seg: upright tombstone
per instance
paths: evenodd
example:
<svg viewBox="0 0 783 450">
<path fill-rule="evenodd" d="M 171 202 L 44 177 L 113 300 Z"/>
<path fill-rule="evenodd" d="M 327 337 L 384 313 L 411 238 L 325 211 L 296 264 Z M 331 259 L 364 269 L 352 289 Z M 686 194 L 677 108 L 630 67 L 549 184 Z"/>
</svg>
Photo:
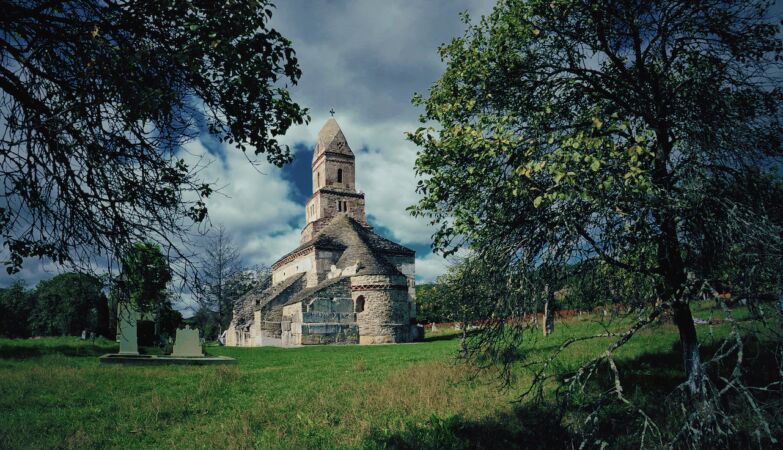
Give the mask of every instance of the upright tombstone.
<svg viewBox="0 0 783 450">
<path fill-rule="evenodd" d="M 175 343 L 173 349 L 172 356 L 177 357 L 202 357 L 204 356 L 200 342 L 198 329 L 192 329 L 188 326 L 184 329 L 177 329 Z"/>
<path fill-rule="evenodd" d="M 120 347 L 119 352 L 120 355 L 139 355 L 137 337 L 137 313 L 133 307 L 127 303 L 123 302 L 118 305 L 118 331 Z"/>
</svg>

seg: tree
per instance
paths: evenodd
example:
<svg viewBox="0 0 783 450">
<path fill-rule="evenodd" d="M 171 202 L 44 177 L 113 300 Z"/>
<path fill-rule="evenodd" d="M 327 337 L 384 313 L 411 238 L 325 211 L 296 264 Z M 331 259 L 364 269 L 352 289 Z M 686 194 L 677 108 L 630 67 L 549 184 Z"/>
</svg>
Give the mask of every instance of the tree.
<svg viewBox="0 0 783 450">
<path fill-rule="evenodd" d="M 174 339 L 176 336 L 176 330 L 182 326 L 183 321 L 183 317 L 181 313 L 173 308 L 173 300 L 169 294 L 167 301 L 163 302 L 156 315 L 155 320 L 155 328 L 157 331 L 159 337 L 165 342 L 165 338 L 169 338 Z"/>
<path fill-rule="evenodd" d="M 242 272 L 241 259 L 238 248 L 233 245 L 230 236 L 226 234 L 225 228 L 221 225 L 216 230 L 207 244 L 200 262 L 199 273 L 199 284 L 197 298 L 200 313 L 198 317 L 205 323 L 201 323 L 202 331 L 205 331 L 209 317 L 214 315 L 215 331 L 219 334 L 221 330 L 226 328 L 230 322 L 235 299 L 245 293 L 232 290 L 229 286 L 236 277 Z"/>
<path fill-rule="evenodd" d="M 3 262 L 11 274 L 20 268 L 26 256 L 48 257 L 60 263 L 84 261 L 97 251 L 111 257 L 127 253 L 135 241 L 154 240 L 176 250 L 189 223 L 203 221 L 207 213 L 205 202 L 213 187 L 197 177 L 198 168 L 187 165 L 180 145 L 205 131 L 217 139 L 266 156 L 268 161 L 279 166 L 291 160 L 291 151 L 276 140 L 293 124 L 308 120 L 306 111 L 291 99 L 287 90 L 301 75 L 291 42 L 269 26 L 273 5 L 267 0 L 192 1 L 174 0 L 136 2 L 80 0 L 51 1 L 5 1 L 0 19 L 0 171 L 4 179 L 0 215 L 0 233 L 10 257 Z"/>
<path fill-rule="evenodd" d="M 159 246 L 146 242 L 136 242 L 130 251 L 122 257 L 122 269 L 119 279 L 115 281 L 116 298 L 119 303 L 126 302 L 140 313 L 157 313 L 160 307 L 169 300 L 167 289 L 169 283 L 172 279 L 172 271 Z"/>
<path fill-rule="evenodd" d="M 425 284 L 420 284 L 416 286 L 416 294 L 417 320 L 421 323 L 441 323 L 450 321 L 450 311 L 449 306 L 446 302 L 442 292 L 444 285 L 441 280 L 437 280 L 433 283 Z"/>
<path fill-rule="evenodd" d="M 49 280 L 42 281 L 35 287 L 33 306 L 27 319 L 32 334 L 39 336 L 54 336 L 79 335 L 85 330 L 99 332 L 105 330 L 107 324 L 99 322 L 105 319 L 101 314 L 101 310 L 106 301 L 104 293 L 104 281 L 92 275 L 72 272 L 58 275 Z"/>
<path fill-rule="evenodd" d="M 28 292 L 21 283 L 16 283 L 6 289 L 0 289 L 0 336 L 12 338 L 25 338 L 31 335 L 28 321 L 35 304 L 34 297 Z"/>
<path fill-rule="evenodd" d="M 513 319 L 492 321 L 484 327 L 484 340 L 472 350 L 503 357 L 496 347 L 509 342 L 501 331 L 519 315 L 539 308 L 543 286 L 561 284 L 562 268 L 575 261 L 598 258 L 628 279 L 655 287 L 644 300 L 649 312 L 597 360 L 610 363 L 612 351 L 630 339 L 634 332 L 669 310 L 679 331 L 686 379 L 682 387 L 696 403 L 709 390 L 689 303 L 700 293 L 711 290 L 710 270 L 704 262 L 720 260 L 723 267 L 745 264 L 781 273 L 781 225 L 770 212 L 782 202 L 780 195 L 754 197 L 750 180 L 780 180 L 783 134 L 779 27 L 769 20 L 769 1 L 570 1 L 500 0 L 493 13 L 439 50 L 448 67 L 426 97 L 416 96 L 414 102 L 425 107 L 422 122 L 432 121 L 437 127 L 422 127 L 409 136 L 421 148 L 416 164 L 422 198 L 412 211 L 441 225 L 434 237 L 434 248 L 447 254 L 467 244 L 478 266 L 497 271 L 475 278 L 493 289 L 486 299 L 477 300 L 492 317 Z M 710 242 L 733 251 L 705 253 Z M 749 291 L 757 288 L 747 280 L 738 289 Z M 781 291 L 780 277 L 767 286 Z"/>
<path fill-rule="evenodd" d="M 171 331 L 172 326 L 176 331 L 176 326 L 182 318 L 173 310 L 170 293 L 168 287 L 173 278 L 173 273 L 167 259 L 158 245 L 148 242 L 137 242 L 132 246 L 130 251 L 121 258 L 121 272 L 119 276 L 114 282 L 110 301 L 111 309 L 116 314 L 123 314 L 130 311 L 135 311 L 143 317 L 151 318 L 153 323 L 144 334 L 145 339 L 151 344 L 155 338 L 160 338 Z"/>
</svg>

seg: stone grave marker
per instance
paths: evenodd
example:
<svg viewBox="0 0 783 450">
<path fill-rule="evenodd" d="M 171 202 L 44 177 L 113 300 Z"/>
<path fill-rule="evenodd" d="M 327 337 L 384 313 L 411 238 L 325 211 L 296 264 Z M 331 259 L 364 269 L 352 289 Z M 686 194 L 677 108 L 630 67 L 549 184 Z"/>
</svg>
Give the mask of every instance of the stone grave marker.
<svg viewBox="0 0 783 450">
<path fill-rule="evenodd" d="M 120 347 L 119 354 L 124 355 L 139 355 L 137 339 L 137 314 L 131 305 L 124 303 L 120 303 L 118 310 L 118 330 Z"/>
<path fill-rule="evenodd" d="M 200 342 L 198 329 L 191 329 L 188 325 L 183 329 L 177 329 L 175 343 L 173 349 L 172 356 L 177 357 L 202 357 L 204 356 Z"/>
</svg>

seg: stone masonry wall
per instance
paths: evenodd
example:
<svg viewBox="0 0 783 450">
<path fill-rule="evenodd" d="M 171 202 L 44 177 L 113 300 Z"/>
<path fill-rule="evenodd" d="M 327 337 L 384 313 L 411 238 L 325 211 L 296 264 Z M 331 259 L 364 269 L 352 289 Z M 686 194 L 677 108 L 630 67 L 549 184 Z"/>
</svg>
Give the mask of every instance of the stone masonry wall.
<svg viewBox="0 0 783 450">
<path fill-rule="evenodd" d="M 315 250 L 308 253 L 273 270 L 272 275 L 272 285 L 276 284 L 284 280 L 289 277 L 301 272 L 306 272 L 311 271 L 315 267 L 316 259 Z"/>
<path fill-rule="evenodd" d="M 360 296 L 364 296 L 364 311 L 356 313 L 359 329 L 359 344 L 406 342 L 410 340 L 410 303 L 406 277 L 394 276 L 369 275 L 351 277 L 352 296 L 355 305 Z"/>
<path fill-rule="evenodd" d="M 312 287 L 317 285 L 326 279 L 330 270 L 331 266 L 335 264 L 339 258 L 341 253 L 340 252 L 325 250 L 320 250 L 316 249 L 314 259 L 315 263 L 312 270 L 306 275 L 307 279 L 307 287 Z"/>
<path fill-rule="evenodd" d="M 410 299 L 410 318 L 417 318 L 416 294 L 415 277 L 415 256 L 392 255 L 385 258 L 394 265 L 402 273 L 407 277 L 408 291 Z"/>
<path fill-rule="evenodd" d="M 313 175 L 312 184 L 314 192 L 321 188 L 328 188 L 355 191 L 355 163 L 352 157 L 341 155 L 327 154 L 323 157 L 320 157 L 312 169 Z M 342 169 L 342 182 L 338 182 L 338 170 Z"/>
<path fill-rule="evenodd" d="M 350 298 L 350 281 L 346 279 L 315 293 L 313 297 L 291 305 L 285 305 L 282 311 L 281 330 L 282 344 L 288 346 L 339 343 L 358 343 L 358 329 Z"/>
</svg>

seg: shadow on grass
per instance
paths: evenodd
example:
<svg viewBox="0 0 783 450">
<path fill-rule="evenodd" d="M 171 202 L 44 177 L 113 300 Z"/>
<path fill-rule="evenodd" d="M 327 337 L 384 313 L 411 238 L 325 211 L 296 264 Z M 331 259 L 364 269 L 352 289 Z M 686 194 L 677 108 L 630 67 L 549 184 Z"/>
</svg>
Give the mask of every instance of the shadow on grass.
<svg viewBox="0 0 783 450">
<path fill-rule="evenodd" d="M 435 336 L 426 337 L 422 340 L 425 342 L 432 342 L 441 341 L 456 340 L 462 338 L 463 332 L 459 330 L 452 331 L 446 332 L 444 334 L 440 334 Z M 480 331 L 475 329 L 467 331 L 467 336 L 472 336 L 478 333 Z"/>
<path fill-rule="evenodd" d="M 611 448 L 639 448 L 642 426 L 637 411 L 613 400 L 615 396 L 609 396 L 608 401 L 599 399 L 597 394 L 609 392 L 613 385 L 613 379 L 608 368 L 602 368 L 588 383 L 586 393 L 578 399 L 564 399 L 537 404 L 523 402 L 514 406 L 511 411 L 480 420 L 469 420 L 459 415 L 440 417 L 434 415 L 425 421 L 405 423 L 402 430 L 377 429 L 370 432 L 363 443 L 365 448 L 408 449 L 489 449 L 493 448 L 524 449 L 578 448 L 585 436 L 580 433 L 588 414 L 595 410 L 598 403 L 602 405 L 598 413 L 590 422 L 593 427 L 586 448 L 600 448 L 602 442 L 609 443 Z M 659 442 L 663 445 L 675 436 L 683 419 L 668 400 L 684 378 L 679 344 L 675 344 L 670 351 L 644 354 L 636 358 L 617 361 L 625 396 L 642 409 L 660 426 L 663 434 Z M 772 445 L 765 436 L 756 435 L 753 425 L 744 426 L 743 421 L 754 413 L 744 408 L 733 398 L 724 408 L 734 416 L 736 429 L 728 436 L 705 437 L 704 444 L 712 447 L 745 448 Z M 777 368 L 774 349 L 753 338 L 744 339 L 747 364 L 745 382 L 760 387 L 775 380 Z M 769 417 L 774 423 L 772 433 L 779 441 L 783 436 L 783 421 L 775 417 L 774 411 L 768 410 Z M 734 366 L 728 362 L 724 365 L 710 369 L 712 380 L 727 376 Z M 717 345 L 704 345 L 702 355 L 706 359 L 717 351 Z M 560 381 L 573 374 L 564 374 L 559 377 Z M 652 437 L 648 434 L 648 445 Z"/>
<path fill-rule="evenodd" d="M 117 351 L 117 347 L 101 345 L 85 344 L 83 345 L 54 345 L 50 346 L 12 345 L 0 345 L 0 359 L 25 359 L 39 357 L 52 354 L 61 354 L 67 356 L 79 356 L 83 357 L 92 356 L 100 356 L 104 354 Z"/>
<path fill-rule="evenodd" d="M 502 414 L 490 419 L 479 421 L 467 420 L 460 416 L 452 416 L 444 419 L 433 416 L 423 423 L 410 425 L 402 432 L 392 433 L 377 431 L 370 434 L 364 444 L 364 448 L 373 449 L 383 448 L 404 449 L 491 449 L 497 448 L 512 449 L 553 449 L 566 448 L 573 437 L 561 424 L 562 420 L 554 410 L 537 407 L 518 406 L 511 412 Z"/>
<path fill-rule="evenodd" d="M 452 333 L 447 333 L 435 336 L 426 337 L 422 340 L 425 342 L 431 342 L 444 341 L 460 339 L 462 335 L 460 332 L 454 332 Z"/>
</svg>

